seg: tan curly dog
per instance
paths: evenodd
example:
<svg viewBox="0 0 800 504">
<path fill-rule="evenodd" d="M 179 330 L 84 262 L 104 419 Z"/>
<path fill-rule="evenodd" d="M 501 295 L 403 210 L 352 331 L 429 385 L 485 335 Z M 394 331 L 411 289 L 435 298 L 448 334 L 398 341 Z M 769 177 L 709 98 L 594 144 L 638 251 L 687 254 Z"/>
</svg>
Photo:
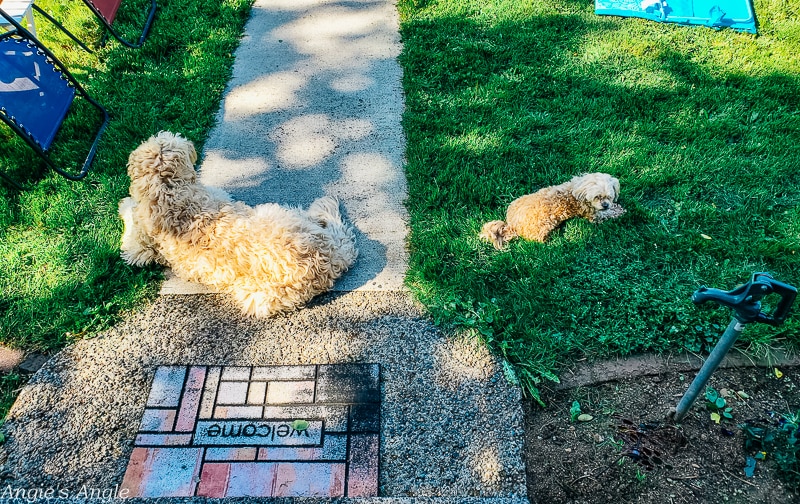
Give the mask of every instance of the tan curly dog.
<svg viewBox="0 0 800 504">
<path fill-rule="evenodd" d="M 516 237 L 543 243 L 554 229 L 570 218 L 580 217 L 596 222 L 618 217 L 626 211 L 616 202 L 620 189 L 619 180 L 605 173 L 592 173 L 577 176 L 562 184 L 543 188 L 536 192 L 516 199 L 508 207 L 505 221 L 500 220 L 490 221 L 484 225 L 480 234 L 481 238 L 492 243 L 497 250 L 503 248 L 507 242 Z"/>
<path fill-rule="evenodd" d="M 119 212 L 124 222 L 124 231 L 121 242 L 121 256 L 130 264 L 139 266 L 154 262 L 169 266 L 181 279 L 202 283 L 217 291 L 231 294 L 246 314 L 263 317 L 299 307 L 316 295 L 330 289 L 334 283 L 356 260 L 357 252 L 352 228 L 341 219 L 338 201 L 329 197 L 319 198 L 306 210 L 281 206 L 271 203 L 251 207 L 241 202 L 234 202 L 224 191 L 199 184 L 194 167 L 197 157 L 193 143 L 177 134 L 162 132 L 147 140 L 130 154 L 127 168 L 131 180 L 130 196 L 120 201 Z"/>
</svg>

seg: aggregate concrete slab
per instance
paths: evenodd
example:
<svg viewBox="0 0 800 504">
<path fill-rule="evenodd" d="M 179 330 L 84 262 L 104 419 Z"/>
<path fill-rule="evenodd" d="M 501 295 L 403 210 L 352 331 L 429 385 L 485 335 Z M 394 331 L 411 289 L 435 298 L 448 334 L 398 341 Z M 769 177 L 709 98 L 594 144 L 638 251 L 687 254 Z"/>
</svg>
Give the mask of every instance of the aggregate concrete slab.
<svg viewBox="0 0 800 504">
<path fill-rule="evenodd" d="M 505 381 L 500 363 L 475 341 L 447 336 L 435 328 L 422 309 L 404 293 L 349 292 L 324 295 L 302 310 L 267 320 L 242 318 L 236 306 L 219 295 L 162 296 L 151 306 L 95 339 L 77 342 L 51 358 L 23 390 L 4 424 L 7 441 L 0 448 L 0 489 L 50 489 L 73 496 L 82 488 L 119 489 L 134 450 L 143 420 L 151 430 L 167 422 L 179 423 L 182 411 L 169 377 L 162 377 L 159 390 L 151 394 L 151 385 L 166 366 L 177 374 L 201 365 L 208 369 L 283 369 L 293 366 L 358 365 L 373 363 L 380 366 L 380 450 L 378 495 L 382 497 L 489 497 L 525 499 L 525 473 L 522 461 L 523 425 L 520 391 Z M 192 472 L 200 457 L 187 446 L 180 461 L 158 460 Z M 226 400 L 257 400 L 232 386 Z M 337 387 L 328 388 L 326 400 L 338 400 Z M 160 416 L 144 412 L 158 409 L 175 411 Z"/>
</svg>

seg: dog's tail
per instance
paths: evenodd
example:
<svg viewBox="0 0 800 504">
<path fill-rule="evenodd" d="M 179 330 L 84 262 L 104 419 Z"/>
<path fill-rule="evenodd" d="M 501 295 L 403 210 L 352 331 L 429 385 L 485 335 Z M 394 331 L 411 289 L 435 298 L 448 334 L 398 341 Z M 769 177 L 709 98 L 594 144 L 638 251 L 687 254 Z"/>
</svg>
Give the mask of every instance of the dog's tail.
<svg viewBox="0 0 800 504">
<path fill-rule="evenodd" d="M 308 210 L 309 215 L 319 221 L 322 226 L 326 228 L 328 224 L 341 223 L 342 221 L 338 200 L 332 197 L 326 196 L 319 198 L 312 202 Z"/>
<path fill-rule="evenodd" d="M 483 227 L 479 237 L 487 241 L 491 242 L 496 249 L 502 249 L 506 243 L 517 236 L 513 229 L 505 222 L 501 220 L 495 220 L 486 223 Z"/>
<path fill-rule="evenodd" d="M 352 227 L 344 221 L 341 214 L 338 199 L 326 196 L 317 199 L 309 206 L 308 215 L 317 220 L 322 227 L 326 229 L 333 245 L 331 265 L 336 278 L 350 268 L 358 256 L 358 251 L 355 245 L 355 237 Z"/>
</svg>

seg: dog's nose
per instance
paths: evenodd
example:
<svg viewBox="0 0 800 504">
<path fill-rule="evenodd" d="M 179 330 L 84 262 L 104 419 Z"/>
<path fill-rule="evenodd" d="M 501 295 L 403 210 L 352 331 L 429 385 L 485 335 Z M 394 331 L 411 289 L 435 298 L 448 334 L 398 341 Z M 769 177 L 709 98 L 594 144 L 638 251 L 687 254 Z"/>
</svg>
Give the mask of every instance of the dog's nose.
<svg viewBox="0 0 800 504">
<path fill-rule="evenodd" d="M 610 204 L 607 202 L 603 202 L 602 205 L 603 209 L 605 210 L 609 208 Z"/>
</svg>

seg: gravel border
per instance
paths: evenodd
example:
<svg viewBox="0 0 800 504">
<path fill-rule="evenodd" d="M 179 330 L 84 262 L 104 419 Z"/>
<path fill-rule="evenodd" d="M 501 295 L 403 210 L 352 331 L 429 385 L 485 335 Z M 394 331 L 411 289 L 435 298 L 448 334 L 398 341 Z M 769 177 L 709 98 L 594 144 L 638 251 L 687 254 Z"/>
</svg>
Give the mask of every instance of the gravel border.
<svg viewBox="0 0 800 504">
<path fill-rule="evenodd" d="M 110 488 L 121 482 L 156 365 L 172 364 L 247 365 L 285 365 L 360 362 L 380 363 L 382 379 L 380 495 L 395 497 L 487 497 L 526 498 L 525 473 L 523 462 L 523 419 L 520 390 L 505 382 L 501 367 L 483 346 L 462 337 L 449 336 L 439 331 L 406 292 L 354 292 L 321 296 L 305 309 L 268 320 L 245 319 L 227 299 L 218 295 L 162 296 L 151 306 L 94 339 L 78 342 L 51 358 L 29 381 L 9 414 L 4 429 L 8 440 L 0 451 L 0 488 L 53 488 L 70 492 L 81 487 Z"/>
</svg>

